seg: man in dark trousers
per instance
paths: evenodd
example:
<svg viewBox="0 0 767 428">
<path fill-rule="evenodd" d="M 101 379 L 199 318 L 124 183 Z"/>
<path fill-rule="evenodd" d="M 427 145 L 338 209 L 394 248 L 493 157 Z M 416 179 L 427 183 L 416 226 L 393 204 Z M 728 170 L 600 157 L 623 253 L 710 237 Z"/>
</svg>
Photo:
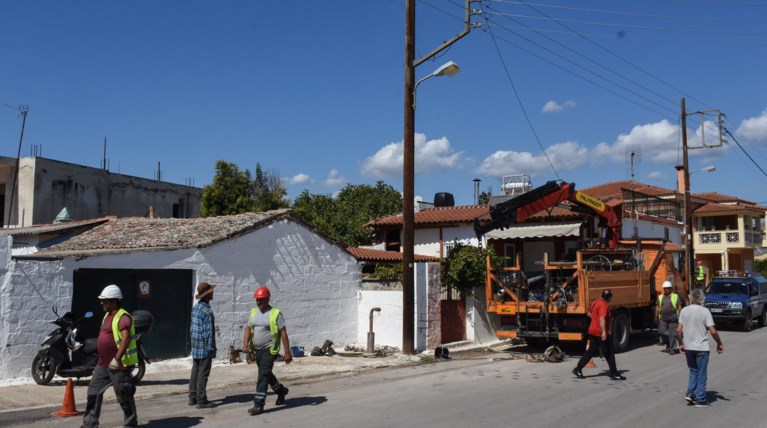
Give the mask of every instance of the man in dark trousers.
<svg viewBox="0 0 767 428">
<path fill-rule="evenodd" d="M 120 302 L 123 298 L 120 288 L 115 285 L 106 286 L 98 297 L 106 314 L 102 322 L 97 342 L 99 357 L 88 387 L 86 408 L 83 420 L 83 427 L 98 427 L 104 391 L 113 386 L 117 400 L 124 413 L 124 419 L 123 426 L 128 427 L 136 427 L 138 423 L 134 395 L 136 390 L 131 373 L 134 366 L 138 364 L 138 356 L 133 319 L 129 313 L 120 307 Z"/>
<path fill-rule="evenodd" d="M 197 294 L 194 298 L 199 301 L 193 308 L 191 318 L 191 352 L 193 361 L 189 385 L 189 405 L 196 405 L 197 409 L 212 408 L 217 406 L 208 400 L 206 389 L 208 380 L 211 370 L 213 360 L 216 356 L 215 326 L 214 315 L 209 304 L 213 297 L 214 289 L 217 285 L 201 282 L 197 287 Z"/>
<path fill-rule="evenodd" d="M 609 308 L 609 303 L 612 298 L 612 294 L 611 290 L 607 289 L 602 292 L 602 297 L 593 302 L 589 310 L 591 320 L 588 332 L 588 336 L 589 340 L 587 348 L 583 355 L 572 372 L 579 379 L 584 379 L 585 377 L 582 372 L 583 367 L 595 356 L 602 352 L 607 361 L 610 372 L 609 375 L 611 380 L 625 380 L 626 378 L 619 373 L 617 369 L 612 345 L 611 328 L 611 314 Z"/>
<path fill-rule="evenodd" d="M 670 281 L 665 281 L 662 286 L 663 294 L 658 297 L 658 329 L 661 342 L 665 343 L 666 347 L 661 351 L 674 355 L 680 353 L 676 346 L 676 332 L 679 312 L 682 308 L 682 301 L 678 294 L 672 291 L 673 287 Z"/>
<path fill-rule="evenodd" d="M 268 287 L 259 287 L 254 294 L 257 305 L 251 312 L 245 330 L 243 341 L 243 348 L 255 353 L 255 357 L 258 367 L 257 389 L 254 398 L 254 406 L 247 411 L 251 415 L 258 415 L 263 413 L 267 389 L 269 386 L 277 395 L 276 405 L 284 404 L 289 389 L 280 384 L 273 372 L 273 365 L 279 354 L 281 341 L 284 347 L 284 360 L 286 364 L 292 362 L 292 357 L 284 320 L 280 310 L 269 305 L 270 293 Z"/>
</svg>

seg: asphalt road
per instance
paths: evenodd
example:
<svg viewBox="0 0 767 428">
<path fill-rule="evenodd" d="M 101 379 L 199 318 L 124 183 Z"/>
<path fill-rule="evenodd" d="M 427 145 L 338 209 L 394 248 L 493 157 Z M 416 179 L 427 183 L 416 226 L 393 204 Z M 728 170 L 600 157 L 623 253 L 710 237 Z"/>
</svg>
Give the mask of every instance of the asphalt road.
<svg viewBox="0 0 767 428">
<path fill-rule="evenodd" d="M 291 384 L 286 406 L 274 407 L 276 396 L 269 394 L 265 414 L 248 416 L 253 390 L 245 388 L 210 391 L 209 397 L 220 404 L 216 409 L 198 410 L 186 405 L 185 397 L 176 395 L 165 399 L 138 403 L 141 426 L 178 428 L 196 426 L 227 427 L 260 424 L 290 427 L 336 426 L 341 427 L 499 427 L 645 427 L 649 426 L 744 427 L 767 427 L 767 361 L 765 357 L 767 328 L 758 328 L 748 333 L 724 329 L 721 333 L 725 348 L 724 355 L 712 354 L 709 367 L 708 399 L 713 403 L 709 408 L 688 407 L 683 398 L 689 374 L 682 355 L 671 356 L 660 352 L 653 338 L 635 338 L 633 349 L 617 356 L 618 368 L 629 380 L 611 382 L 606 375 L 606 362 L 596 359 L 597 368 L 584 369 L 586 380 L 575 379 L 570 372 L 577 356 L 572 356 L 563 363 L 532 363 L 524 360 L 525 348 L 512 352 L 470 354 L 432 364 L 377 370 L 355 376 L 311 381 L 303 384 Z M 115 402 L 105 405 L 101 420 L 103 427 L 121 426 L 121 414 Z M 79 427 L 81 418 L 66 419 L 52 418 L 25 425 L 39 427 Z M 579 350 L 565 348 L 569 355 Z"/>
</svg>

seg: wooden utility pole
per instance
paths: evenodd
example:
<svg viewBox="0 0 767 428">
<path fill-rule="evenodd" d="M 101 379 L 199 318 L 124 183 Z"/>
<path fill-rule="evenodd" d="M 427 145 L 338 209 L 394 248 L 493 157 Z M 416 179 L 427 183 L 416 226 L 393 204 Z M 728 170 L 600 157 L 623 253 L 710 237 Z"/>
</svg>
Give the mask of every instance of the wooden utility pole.
<svg viewBox="0 0 767 428">
<path fill-rule="evenodd" d="M 684 223 L 686 263 L 688 292 L 692 290 L 694 284 L 693 273 L 695 269 L 695 263 L 693 243 L 692 224 L 692 215 L 690 189 L 690 178 L 688 158 L 687 132 L 686 127 L 686 111 L 685 98 L 681 98 L 681 117 L 682 139 L 684 190 Z"/>
</svg>

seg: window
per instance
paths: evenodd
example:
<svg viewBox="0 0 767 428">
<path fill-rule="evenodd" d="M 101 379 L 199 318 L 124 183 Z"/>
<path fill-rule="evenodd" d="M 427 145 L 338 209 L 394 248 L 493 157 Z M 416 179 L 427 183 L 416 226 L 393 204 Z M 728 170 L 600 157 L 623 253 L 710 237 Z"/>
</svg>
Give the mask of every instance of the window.
<svg viewBox="0 0 767 428">
<path fill-rule="evenodd" d="M 516 261 L 515 246 L 514 244 L 506 243 L 504 246 L 504 267 L 512 267 L 516 266 Z"/>
<path fill-rule="evenodd" d="M 451 242 L 445 242 L 443 246 L 443 257 L 445 257 L 445 259 L 455 246 L 455 242 L 453 241 L 449 241 Z"/>
</svg>

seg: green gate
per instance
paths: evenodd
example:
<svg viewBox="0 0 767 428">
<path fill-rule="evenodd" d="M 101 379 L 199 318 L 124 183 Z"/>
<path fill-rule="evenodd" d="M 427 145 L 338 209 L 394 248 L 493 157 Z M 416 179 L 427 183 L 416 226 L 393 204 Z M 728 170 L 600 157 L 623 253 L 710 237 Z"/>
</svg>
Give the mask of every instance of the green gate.
<svg viewBox="0 0 767 428">
<path fill-rule="evenodd" d="M 78 269 L 74 271 L 73 288 L 72 311 L 76 317 L 81 317 L 85 312 L 92 311 L 95 317 L 83 323 L 84 337 L 97 337 L 100 324 L 104 314 L 97 297 L 106 285 L 115 284 L 119 286 L 123 295 L 122 306 L 130 312 L 140 309 L 146 310 L 154 315 L 154 328 L 141 338 L 150 360 L 183 357 L 190 355 L 190 320 L 194 287 L 192 270 L 169 269 L 159 270 L 105 269 Z"/>
</svg>

